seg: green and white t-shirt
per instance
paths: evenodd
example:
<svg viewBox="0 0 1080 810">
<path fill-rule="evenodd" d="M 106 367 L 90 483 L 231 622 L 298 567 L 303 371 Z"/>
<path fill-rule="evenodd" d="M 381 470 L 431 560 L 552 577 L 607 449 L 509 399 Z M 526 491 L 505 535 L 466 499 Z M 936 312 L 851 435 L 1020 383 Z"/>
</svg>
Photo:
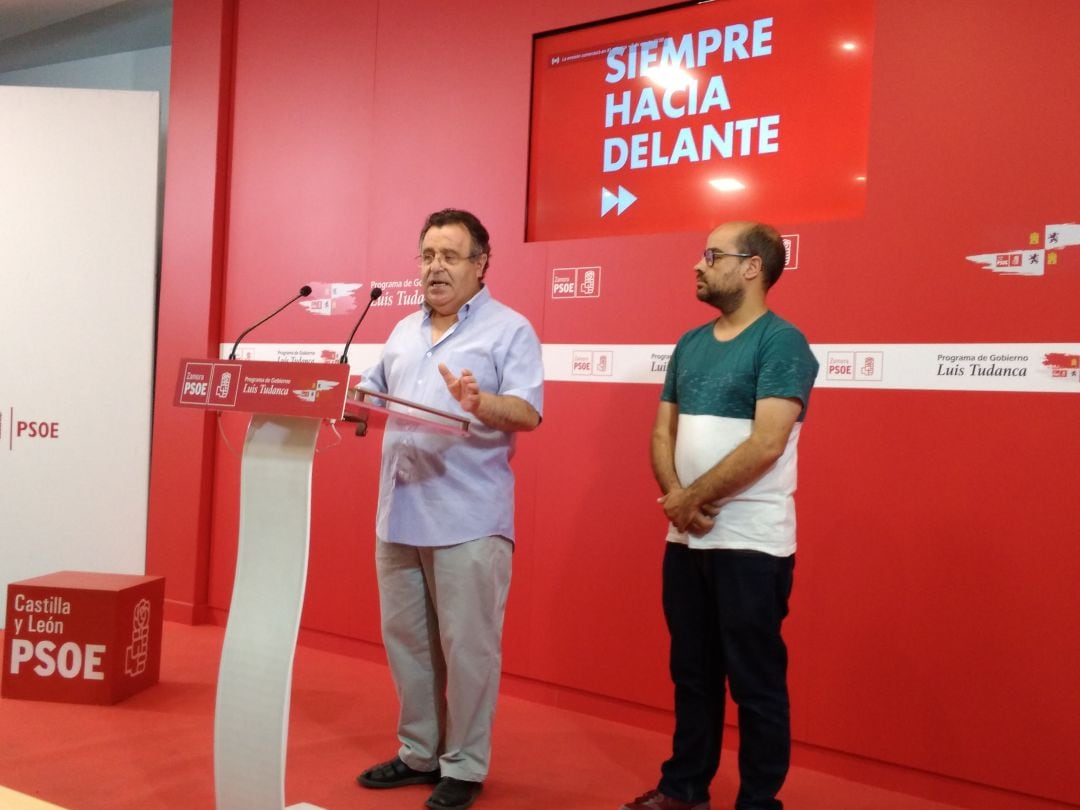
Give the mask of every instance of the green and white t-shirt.
<svg viewBox="0 0 1080 810">
<path fill-rule="evenodd" d="M 688 486 L 750 436 L 757 400 L 770 397 L 799 398 L 803 406 L 781 457 L 749 486 L 718 502 L 720 509 L 713 528 L 700 538 L 669 528 L 668 541 L 687 544 L 693 548 L 751 549 L 779 556 L 790 556 L 796 549 L 794 493 L 796 488 L 797 444 L 818 364 L 803 334 L 791 324 L 768 311 L 730 341 L 720 342 L 713 336 L 713 321 L 686 333 L 675 346 L 660 399 L 679 406 L 674 464 L 681 483 Z"/>
</svg>

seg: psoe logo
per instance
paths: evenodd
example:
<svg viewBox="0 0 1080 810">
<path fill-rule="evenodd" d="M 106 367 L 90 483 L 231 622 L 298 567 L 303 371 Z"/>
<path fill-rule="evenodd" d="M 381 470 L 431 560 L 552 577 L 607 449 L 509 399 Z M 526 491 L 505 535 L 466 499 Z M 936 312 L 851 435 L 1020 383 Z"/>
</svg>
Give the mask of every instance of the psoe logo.
<svg viewBox="0 0 1080 810">
<path fill-rule="evenodd" d="M 827 353 L 826 372 L 826 379 L 844 381 L 883 381 L 883 352 L 869 352 L 846 351 Z"/>
<path fill-rule="evenodd" d="M 588 267 L 579 269 L 578 297 L 599 297 L 599 283 L 600 267 Z"/>
<path fill-rule="evenodd" d="M 613 372 L 613 350 L 600 350 L 596 351 L 586 350 L 574 350 L 572 357 L 572 366 L 571 373 L 575 376 L 611 376 Z"/>
<path fill-rule="evenodd" d="M 854 352 L 829 352 L 827 356 L 826 371 L 826 378 L 829 380 L 854 380 Z"/>
<path fill-rule="evenodd" d="M 584 267 L 554 268 L 552 272 L 552 298 L 598 298 L 600 294 L 601 266 L 596 266 Z"/>
<path fill-rule="evenodd" d="M 784 270 L 793 270 L 798 269 L 799 243 L 800 236 L 797 233 L 792 235 L 782 235 L 781 237 L 785 252 L 785 259 Z"/>
<path fill-rule="evenodd" d="M 207 381 L 207 386 L 210 392 L 207 398 L 208 404 L 223 408 L 236 406 L 237 397 L 241 387 L 239 381 L 241 370 L 241 365 L 234 363 L 215 363 L 210 371 Z"/>
<path fill-rule="evenodd" d="M 553 299 L 560 298 L 574 298 L 576 290 L 576 269 L 572 268 L 557 268 L 553 270 L 552 283 L 552 290 L 551 294 Z"/>
<path fill-rule="evenodd" d="M 130 677 L 136 677 L 145 671 L 149 655 L 151 604 L 149 600 L 144 598 L 136 604 L 133 613 L 131 644 L 127 646 L 125 657 L 125 673 Z"/>
<path fill-rule="evenodd" d="M 9 450 L 13 450 L 16 441 L 33 440 L 59 440 L 61 435 L 61 423 L 57 420 L 38 418 L 17 418 L 13 407 L 8 409 L 8 417 L 5 421 L 4 415 L 0 413 L 0 440 L 5 439 Z"/>
<path fill-rule="evenodd" d="M 229 395 L 232 383 L 232 372 L 226 371 L 220 375 L 215 391 L 215 396 L 219 399 L 226 399 Z"/>
<path fill-rule="evenodd" d="M 180 404 L 206 404 L 210 395 L 210 382 L 213 370 L 213 364 L 202 362 L 191 362 L 186 364 L 183 375 L 179 399 Z"/>
<path fill-rule="evenodd" d="M 863 381 L 883 381 L 884 352 L 856 352 L 854 357 L 855 365 L 855 379 Z"/>
</svg>

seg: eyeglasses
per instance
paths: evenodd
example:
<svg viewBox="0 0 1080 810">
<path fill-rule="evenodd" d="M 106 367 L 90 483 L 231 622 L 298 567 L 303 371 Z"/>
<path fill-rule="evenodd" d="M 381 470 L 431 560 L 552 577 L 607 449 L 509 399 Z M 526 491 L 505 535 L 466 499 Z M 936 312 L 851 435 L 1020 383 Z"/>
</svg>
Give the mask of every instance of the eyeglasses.
<svg viewBox="0 0 1080 810">
<path fill-rule="evenodd" d="M 703 253 L 703 257 L 708 267 L 712 267 L 717 259 L 727 256 L 741 258 L 749 258 L 755 255 L 747 253 L 732 253 L 713 248 L 707 248 Z"/>
<path fill-rule="evenodd" d="M 452 268 L 464 261 L 473 261 L 483 254 L 483 252 L 476 252 L 463 257 L 452 251 L 426 251 L 415 258 L 421 268 L 428 268 L 438 259 L 443 267 Z"/>
</svg>

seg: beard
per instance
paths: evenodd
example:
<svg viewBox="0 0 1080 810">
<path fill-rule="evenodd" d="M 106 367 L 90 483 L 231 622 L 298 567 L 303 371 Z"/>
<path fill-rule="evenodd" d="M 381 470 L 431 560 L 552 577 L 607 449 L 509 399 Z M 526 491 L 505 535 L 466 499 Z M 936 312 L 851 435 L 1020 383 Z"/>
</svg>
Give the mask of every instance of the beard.
<svg viewBox="0 0 1080 810">
<path fill-rule="evenodd" d="M 730 314 L 736 311 L 743 303 L 745 296 L 745 291 L 740 288 L 721 290 L 706 286 L 697 291 L 697 297 L 702 301 L 718 309 L 725 314 Z"/>
</svg>

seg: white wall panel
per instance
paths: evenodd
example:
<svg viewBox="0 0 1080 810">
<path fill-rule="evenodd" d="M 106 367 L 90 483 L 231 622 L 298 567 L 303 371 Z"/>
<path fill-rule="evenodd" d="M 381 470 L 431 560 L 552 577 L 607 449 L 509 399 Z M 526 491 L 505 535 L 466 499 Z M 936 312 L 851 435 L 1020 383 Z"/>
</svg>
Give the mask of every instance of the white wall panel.
<svg viewBox="0 0 1080 810">
<path fill-rule="evenodd" d="M 136 573 L 144 571 L 154 329 L 159 98 L 150 92 L 0 87 L 0 588 L 19 579 L 67 569 Z"/>
</svg>

